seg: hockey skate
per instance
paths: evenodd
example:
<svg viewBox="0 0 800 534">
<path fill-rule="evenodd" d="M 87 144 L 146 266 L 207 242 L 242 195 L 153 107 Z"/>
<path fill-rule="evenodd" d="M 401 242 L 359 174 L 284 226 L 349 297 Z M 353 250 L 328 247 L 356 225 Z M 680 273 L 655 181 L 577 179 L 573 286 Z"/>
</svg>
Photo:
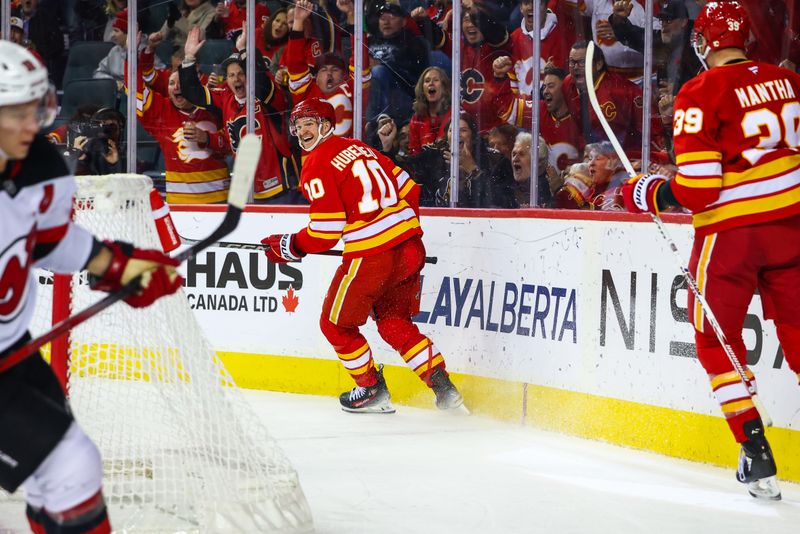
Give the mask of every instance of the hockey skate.
<svg viewBox="0 0 800 534">
<path fill-rule="evenodd" d="M 771 449 L 764 435 L 764 431 L 760 421 L 752 421 L 744 424 L 744 430 L 750 438 L 745 442 L 741 444 L 737 474 L 737 480 L 747 485 L 749 493 L 755 498 L 773 500 L 781 500 L 781 494 L 776 477 L 777 469 Z"/>
<path fill-rule="evenodd" d="M 368 387 L 357 386 L 350 391 L 340 394 L 340 402 L 344 411 L 354 413 L 395 413 L 395 409 L 391 403 L 391 397 L 385 382 L 383 375 L 383 364 L 379 364 L 377 371 L 377 383 Z"/>
<path fill-rule="evenodd" d="M 437 368 L 430 375 L 431 388 L 434 392 L 436 397 L 435 404 L 441 410 L 451 410 L 461 408 L 465 413 L 469 413 L 464 404 L 463 398 L 454 385 L 445 371 L 441 368 Z"/>
</svg>

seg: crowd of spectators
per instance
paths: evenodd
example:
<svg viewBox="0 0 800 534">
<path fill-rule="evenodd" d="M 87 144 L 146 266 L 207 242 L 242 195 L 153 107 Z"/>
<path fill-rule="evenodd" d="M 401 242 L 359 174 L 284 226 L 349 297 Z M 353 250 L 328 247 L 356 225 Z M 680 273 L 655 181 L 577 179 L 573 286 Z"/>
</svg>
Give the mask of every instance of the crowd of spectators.
<svg viewBox="0 0 800 534">
<path fill-rule="evenodd" d="M 260 202 L 303 203 L 297 182 L 303 159 L 286 123 L 292 106 L 309 97 L 327 98 L 336 111 L 335 135 L 354 135 L 354 91 L 363 92 L 364 139 L 406 169 L 421 186 L 421 205 L 508 209 L 530 207 L 533 188 L 537 207 L 622 210 L 618 189 L 626 175 L 587 99 L 585 68 L 588 42 L 598 45 L 591 68 L 601 109 L 629 157 L 640 167 L 643 142 L 649 147 L 651 171 L 674 174 L 671 140 L 673 99 L 682 85 L 699 73 L 701 66 L 691 47 L 692 20 L 705 0 L 658 0 L 654 2 L 652 80 L 643 79 L 646 10 L 640 0 L 461 0 L 461 34 L 454 37 L 451 0 L 365 0 L 362 86 L 354 87 L 354 0 L 271 0 L 256 2 L 256 131 L 266 141 L 254 197 Z M 64 92 L 69 51 L 83 41 L 112 43 L 93 70 L 92 78 L 117 81 L 116 109 L 81 108 L 50 135 L 54 142 L 65 144 L 79 172 L 106 172 L 124 165 L 125 95 L 137 98 L 137 120 L 145 138 L 159 147 L 160 157 L 138 162 L 141 171 L 164 176 L 169 202 L 218 202 L 225 198 L 230 163 L 244 129 L 246 93 L 245 0 L 138 0 L 136 39 L 128 35 L 127 0 L 12 0 L 11 39 L 31 48 L 48 67 L 53 84 Z M 740 0 L 754 22 L 749 54 L 794 70 L 800 57 L 800 12 L 787 0 Z M 452 41 L 460 42 L 460 110 L 451 110 Z M 535 105 L 539 109 L 538 178 L 531 180 L 532 119 Z M 136 81 L 125 81 L 125 61 L 129 42 L 137 43 L 139 70 Z M 541 56 L 533 59 L 534 10 L 539 7 Z M 456 135 L 459 176 L 450 181 L 451 137 Z M 645 106 L 643 86 L 651 83 L 653 100 Z M 535 67 L 540 73 L 540 87 L 533 87 Z"/>
</svg>

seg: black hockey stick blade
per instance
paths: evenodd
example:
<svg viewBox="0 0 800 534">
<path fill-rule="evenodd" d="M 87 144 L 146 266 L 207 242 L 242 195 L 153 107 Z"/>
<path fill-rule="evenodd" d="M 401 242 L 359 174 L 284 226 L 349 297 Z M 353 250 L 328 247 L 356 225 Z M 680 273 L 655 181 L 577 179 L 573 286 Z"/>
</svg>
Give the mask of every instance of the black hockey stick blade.
<svg viewBox="0 0 800 534">
<path fill-rule="evenodd" d="M 229 248 L 241 250 L 256 250 L 263 251 L 267 249 L 267 245 L 259 243 L 248 243 L 224 241 L 219 241 L 212 246 L 223 248 Z M 341 257 L 344 251 L 333 249 L 312 254 L 319 255 Z M 438 257 L 432 256 L 425 256 L 425 263 L 430 264 L 438 264 Z M 196 243 L 199 241 L 180 236 L 181 241 L 188 244 Z"/>
<path fill-rule="evenodd" d="M 200 252 L 234 230 L 237 226 L 253 183 L 261 149 L 260 139 L 251 133 L 242 138 L 237 153 L 228 198 L 228 208 L 222 222 L 208 237 L 195 243 L 174 257 L 182 262 L 195 257 Z M 43 345 L 54 340 L 119 301 L 135 293 L 140 287 L 142 275 L 139 275 L 120 288 L 88 307 L 56 324 L 51 330 L 32 340 L 0 361 L 0 373 L 12 367 L 40 349 Z"/>
</svg>

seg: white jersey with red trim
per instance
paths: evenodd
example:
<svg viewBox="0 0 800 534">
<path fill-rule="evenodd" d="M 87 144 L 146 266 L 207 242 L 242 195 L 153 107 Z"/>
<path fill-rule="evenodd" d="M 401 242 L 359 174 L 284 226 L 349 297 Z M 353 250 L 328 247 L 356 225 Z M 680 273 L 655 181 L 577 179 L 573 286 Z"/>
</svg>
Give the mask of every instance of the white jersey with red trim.
<svg viewBox="0 0 800 534">
<path fill-rule="evenodd" d="M 4 172 L 0 173 L 0 295 L 0 354 L 16 342 L 27 332 L 36 304 L 37 279 L 34 275 L 34 268 L 43 268 L 60 273 L 70 273 L 81 269 L 87 263 L 93 244 L 93 236 L 87 231 L 71 222 L 71 218 L 75 181 L 57 150 L 44 136 L 36 136 L 26 159 L 19 161 L 9 161 Z"/>
</svg>

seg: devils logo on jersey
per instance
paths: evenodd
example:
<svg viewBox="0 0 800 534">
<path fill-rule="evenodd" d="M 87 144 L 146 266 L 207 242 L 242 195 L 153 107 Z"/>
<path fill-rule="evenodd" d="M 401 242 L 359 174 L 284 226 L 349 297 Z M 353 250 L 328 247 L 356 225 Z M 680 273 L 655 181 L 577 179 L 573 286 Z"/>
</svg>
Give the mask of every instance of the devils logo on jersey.
<svg viewBox="0 0 800 534">
<path fill-rule="evenodd" d="M 31 265 L 35 231 L 31 231 L 27 236 L 23 235 L 11 242 L 8 247 L 0 253 L 0 323 L 8 323 L 14 320 L 24 308 L 23 304 L 28 285 L 28 273 Z"/>
</svg>

